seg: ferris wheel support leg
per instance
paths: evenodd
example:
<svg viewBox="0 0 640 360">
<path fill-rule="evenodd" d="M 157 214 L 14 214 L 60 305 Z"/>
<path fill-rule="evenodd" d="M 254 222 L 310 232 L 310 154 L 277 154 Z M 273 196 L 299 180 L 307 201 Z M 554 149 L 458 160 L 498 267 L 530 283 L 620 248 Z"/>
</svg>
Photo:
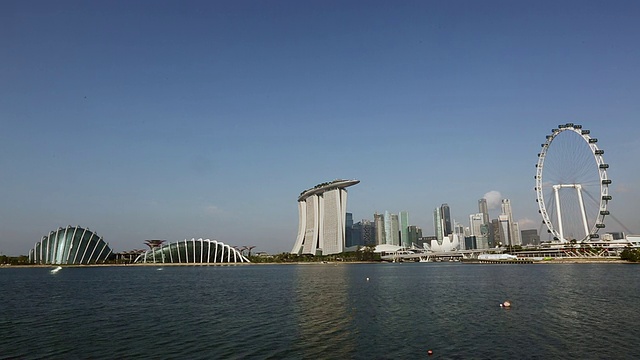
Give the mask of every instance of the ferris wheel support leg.
<svg viewBox="0 0 640 360">
<path fill-rule="evenodd" d="M 576 188 L 580 207 L 582 218 L 584 228 L 585 232 L 585 237 L 588 238 L 589 236 L 589 231 L 586 214 L 582 194 L 582 188 L 581 186 L 577 186 Z"/>
<path fill-rule="evenodd" d="M 558 225 L 558 229 L 560 237 L 559 241 L 564 242 L 565 242 L 563 231 L 563 227 L 561 210 L 559 192 L 560 186 L 556 185 L 553 186 L 556 203 L 557 213 Z"/>
</svg>

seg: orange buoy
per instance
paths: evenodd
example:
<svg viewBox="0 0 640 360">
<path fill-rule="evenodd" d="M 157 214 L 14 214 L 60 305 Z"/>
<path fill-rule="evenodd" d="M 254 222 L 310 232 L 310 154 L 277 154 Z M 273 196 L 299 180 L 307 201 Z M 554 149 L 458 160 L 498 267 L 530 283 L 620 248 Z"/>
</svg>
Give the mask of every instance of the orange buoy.
<svg viewBox="0 0 640 360">
<path fill-rule="evenodd" d="M 432 356 L 433 355 L 433 351 L 432 350 L 428 350 L 427 352 L 428 356 Z"/>
</svg>

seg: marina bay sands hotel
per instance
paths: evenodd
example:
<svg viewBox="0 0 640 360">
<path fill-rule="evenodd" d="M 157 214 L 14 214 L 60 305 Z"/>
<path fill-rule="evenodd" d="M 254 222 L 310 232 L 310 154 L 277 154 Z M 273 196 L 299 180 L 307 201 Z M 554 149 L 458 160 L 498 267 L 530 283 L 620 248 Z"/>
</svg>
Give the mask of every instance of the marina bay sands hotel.
<svg viewBox="0 0 640 360">
<path fill-rule="evenodd" d="M 359 180 L 345 180 L 339 179 L 330 182 L 319 184 L 312 188 L 302 192 L 298 198 L 299 224 L 296 241 L 291 253 L 302 254 L 325 255 L 344 252 L 346 231 L 345 225 L 347 202 L 347 192 L 345 188 L 359 183 Z"/>
</svg>

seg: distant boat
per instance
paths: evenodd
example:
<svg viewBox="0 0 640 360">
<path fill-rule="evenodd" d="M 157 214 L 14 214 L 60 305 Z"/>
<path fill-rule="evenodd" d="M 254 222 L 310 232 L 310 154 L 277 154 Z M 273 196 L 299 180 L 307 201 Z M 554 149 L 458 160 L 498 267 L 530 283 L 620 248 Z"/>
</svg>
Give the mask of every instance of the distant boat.
<svg viewBox="0 0 640 360">
<path fill-rule="evenodd" d="M 54 274 L 61 270 L 62 268 L 63 267 L 59 266 L 55 268 L 50 271 L 50 273 Z"/>
</svg>

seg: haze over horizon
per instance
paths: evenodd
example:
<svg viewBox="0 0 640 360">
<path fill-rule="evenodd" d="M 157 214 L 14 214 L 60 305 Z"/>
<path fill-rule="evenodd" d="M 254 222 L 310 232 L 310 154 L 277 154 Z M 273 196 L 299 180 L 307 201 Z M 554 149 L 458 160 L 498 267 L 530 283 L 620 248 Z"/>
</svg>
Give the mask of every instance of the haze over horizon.
<svg viewBox="0 0 640 360">
<path fill-rule="evenodd" d="M 629 1 L 531 1 L 404 1 L 400 2 L 240 1 L 8 1 L 0 2 L 0 111 L 0 254 L 24 255 L 45 235 L 61 226 L 78 225 L 95 230 L 116 252 L 142 248 L 146 239 L 178 240 L 203 237 L 272 253 L 292 250 L 298 225 L 297 198 L 301 191 L 336 178 L 361 180 L 348 190 L 348 208 L 355 220 L 372 219 L 375 212 L 408 210 L 411 225 L 421 226 L 425 235 L 433 234 L 433 209 L 447 202 L 453 219 L 468 227 L 468 215 L 477 212 L 478 198 L 509 198 L 521 229 L 541 229 L 534 189 L 536 155 L 551 129 L 568 122 L 582 124 L 600 142 L 612 181 L 609 211 L 633 233 L 640 233 L 639 213 L 640 103 L 640 46 L 640 3 Z M 623 231 L 617 223 L 607 219 L 605 231 Z"/>
</svg>

